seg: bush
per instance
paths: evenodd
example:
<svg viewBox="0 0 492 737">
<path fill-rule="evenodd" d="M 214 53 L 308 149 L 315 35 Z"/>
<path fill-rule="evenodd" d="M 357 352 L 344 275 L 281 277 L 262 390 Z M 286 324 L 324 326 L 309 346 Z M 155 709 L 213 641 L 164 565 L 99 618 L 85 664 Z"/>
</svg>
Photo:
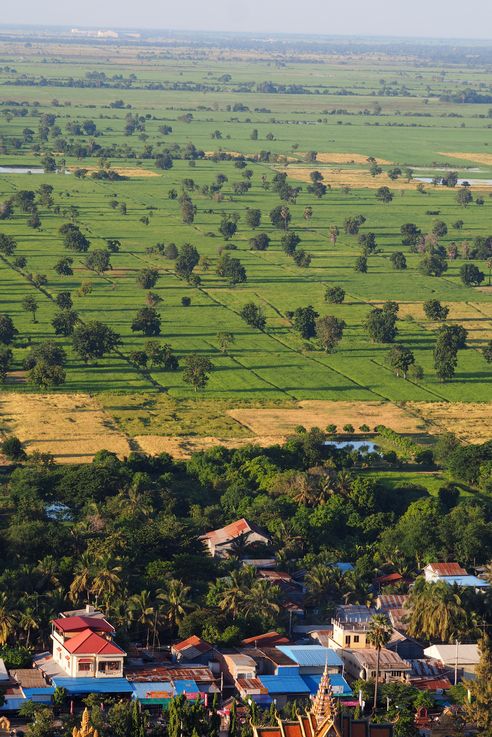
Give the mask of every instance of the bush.
<svg viewBox="0 0 492 737">
<path fill-rule="evenodd" d="M 23 445 L 19 438 L 15 436 L 10 436 L 0 443 L 0 449 L 3 454 L 10 460 L 17 461 L 22 460 L 26 458 L 26 454 L 23 448 Z"/>
<path fill-rule="evenodd" d="M 337 426 L 334 424 L 329 424 L 326 426 L 326 430 L 327 434 L 331 435 L 335 435 L 337 431 Z"/>
<path fill-rule="evenodd" d="M 185 297 L 182 297 L 181 302 L 182 306 L 187 307 L 191 305 L 191 298 L 187 296 L 183 296 Z"/>
</svg>

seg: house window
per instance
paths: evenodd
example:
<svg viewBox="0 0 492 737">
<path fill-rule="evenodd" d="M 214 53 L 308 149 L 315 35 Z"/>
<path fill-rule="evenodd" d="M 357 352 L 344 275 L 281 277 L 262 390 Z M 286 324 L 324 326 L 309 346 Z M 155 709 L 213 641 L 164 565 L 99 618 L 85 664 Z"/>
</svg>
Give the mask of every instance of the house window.
<svg viewBox="0 0 492 737">
<path fill-rule="evenodd" d="M 78 671 L 81 672 L 90 672 L 92 669 L 92 664 L 88 662 L 82 662 L 78 664 Z"/>
<path fill-rule="evenodd" d="M 346 645 L 350 645 L 350 639 L 351 641 L 350 635 L 346 635 L 345 638 L 345 643 Z"/>
<path fill-rule="evenodd" d="M 359 642 L 359 635 L 354 635 L 354 642 Z"/>
<path fill-rule="evenodd" d="M 120 665 L 120 661 L 101 661 L 98 665 L 98 671 L 102 673 L 112 672 L 116 672 L 120 671 L 121 667 Z"/>
</svg>

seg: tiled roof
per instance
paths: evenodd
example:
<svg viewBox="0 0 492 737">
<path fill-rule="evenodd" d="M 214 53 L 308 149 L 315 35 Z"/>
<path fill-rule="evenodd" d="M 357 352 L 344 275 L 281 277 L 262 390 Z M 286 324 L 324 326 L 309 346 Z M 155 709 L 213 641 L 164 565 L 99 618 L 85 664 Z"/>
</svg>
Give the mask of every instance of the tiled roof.
<svg viewBox="0 0 492 737">
<path fill-rule="evenodd" d="M 70 639 L 65 641 L 64 646 L 67 651 L 76 655 L 88 654 L 109 655 L 126 655 L 120 647 L 88 629 L 86 629 Z"/>
<path fill-rule="evenodd" d="M 88 629 L 111 633 L 115 631 L 113 626 L 103 618 L 87 616 L 75 616 L 71 617 L 64 617 L 53 620 L 53 625 L 55 626 L 63 632 L 72 632 L 81 631 Z"/>
</svg>

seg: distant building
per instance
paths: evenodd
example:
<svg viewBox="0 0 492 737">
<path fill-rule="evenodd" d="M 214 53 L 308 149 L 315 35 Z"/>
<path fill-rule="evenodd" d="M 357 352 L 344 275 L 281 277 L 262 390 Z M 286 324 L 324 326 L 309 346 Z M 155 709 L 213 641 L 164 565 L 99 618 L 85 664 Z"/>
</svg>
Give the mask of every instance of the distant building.
<svg viewBox="0 0 492 737">
<path fill-rule="evenodd" d="M 484 589 L 490 586 L 488 582 L 474 575 L 469 575 L 467 571 L 457 563 L 453 562 L 449 563 L 429 563 L 423 570 L 426 581 L 431 582 L 443 582 L 449 585 L 456 585 L 462 587 L 468 587 L 478 589 Z"/>
<path fill-rule="evenodd" d="M 95 678 L 122 677 L 124 660 L 126 653 L 113 641 L 114 627 L 102 617 L 80 615 L 63 617 L 53 620 L 51 637 L 53 644 L 52 659 L 66 675 L 72 678 Z"/>
<path fill-rule="evenodd" d="M 427 647 L 424 651 L 425 656 L 439 662 L 448 669 L 452 674 L 456 670 L 459 677 L 466 679 L 474 679 L 476 667 L 480 660 L 480 656 L 477 644 L 459 644 L 440 644 Z"/>
<path fill-rule="evenodd" d="M 254 544 L 260 544 L 268 546 L 272 540 L 266 532 L 256 525 L 247 521 L 246 519 L 243 518 L 222 528 L 211 531 L 201 536 L 200 538 L 206 546 L 209 552 L 213 557 L 224 558 L 228 557 L 236 551 L 239 547 L 246 548 Z"/>
<path fill-rule="evenodd" d="M 340 652 L 348 675 L 355 679 L 361 678 L 365 680 L 375 679 L 376 675 L 377 659 L 377 650 L 374 648 L 367 648 L 363 649 L 345 649 Z M 386 648 L 382 648 L 380 652 L 380 663 L 379 667 L 380 673 L 379 677 L 382 682 L 401 681 L 406 680 L 407 675 L 411 670 L 411 666 L 396 653 Z"/>
<path fill-rule="evenodd" d="M 197 636 L 194 635 L 184 640 L 171 646 L 171 652 L 174 658 L 179 662 L 185 661 L 198 663 L 201 662 L 204 657 L 213 652 L 213 646 Z"/>
</svg>

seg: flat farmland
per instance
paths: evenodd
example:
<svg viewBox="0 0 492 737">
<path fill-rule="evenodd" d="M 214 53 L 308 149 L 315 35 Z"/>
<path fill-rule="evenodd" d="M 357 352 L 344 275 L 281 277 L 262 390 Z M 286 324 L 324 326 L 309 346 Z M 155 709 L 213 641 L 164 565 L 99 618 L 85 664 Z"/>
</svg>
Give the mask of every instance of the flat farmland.
<svg viewBox="0 0 492 737">
<path fill-rule="evenodd" d="M 411 60 L 355 58 L 348 62 L 335 58 L 301 59 L 276 68 L 271 59 L 238 54 L 232 61 L 204 48 L 201 53 L 175 49 L 170 58 L 156 49 L 121 48 L 101 55 L 101 48 L 33 44 L 29 49 L 3 44 L 0 77 L 0 203 L 46 183 L 53 187 L 51 204 L 37 203 L 40 227 L 29 227 L 27 214 L 14 205 L 13 216 L 0 220 L 0 232 L 16 240 L 15 254 L 0 257 L 0 311 L 11 316 L 18 331 L 13 346 L 13 362 L 1 391 L 19 394 L 37 392 L 22 364 L 33 346 L 52 338 L 66 351 L 65 393 L 165 393 L 174 401 L 192 401 L 196 391 L 184 381 L 183 372 L 139 365 L 134 358 L 149 339 L 131 328 L 136 312 L 145 305 L 146 293 L 136 282 L 140 270 L 156 268 L 161 329 L 156 341 L 170 345 L 182 364 L 191 353 L 209 357 L 214 365 L 200 400 L 295 403 L 307 401 L 364 402 L 471 403 L 492 401 L 490 366 L 481 352 L 492 336 L 492 291 L 487 286 L 490 268 L 485 258 L 464 258 L 464 246 L 492 235 L 492 165 L 489 104 L 459 104 L 449 99 L 465 85 L 491 85 L 492 75 L 478 68 L 454 68 L 446 79 L 439 68 L 423 69 Z M 73 349 L 71 336 L 55 336 L 51 322 L 58 310 L 55 299 L 61 291 L 69 291 L 81 322 L 102 321 L 121 336 L 120 348 L 85 364 Z M 372 307 L 389 299 L 400 305 L 396 343 L 411 348 L 424 377 L 404 381 L 387 366 L 388 344 L 371 342 L 363 325 Z M 461 324 L 469 330 L 469 347 L 459 352 L 455 378 L 443 383 L 434 374 L 433 351 L 438 324 L 424 317 L 423 303 L 431 298 L 450 305 L 449 324 Z M 430 233 L 438 220 L 448 226 L 438 243 L 446 250 L 456 244 L 457 254 L 441 277 L 424 276 L 418 268 L 423 255 L 402 244 L 401 225 L 413 222 L 424 235 Z M 322 350 L 316 339 L 306 340 L 293 328 L 292 311 L 310 305 L 322 316 L 331 315 L 346 321 L 343 337 L 333 354 Z M 117 239 L 120 249 L 111 255 L 111 268 L 100 275 L 86 267 L 87 254 L 67 252 L 59 228 L 70 221 L 90 240 L 89 254 Z M 290 207 L 290 227 L 312 260 L 302 269 L 281 247 L 282 230 L 273 226 L 268 213 L 280 204 Z M 202 259 L 192 272 L 200 278 L 195 286 L 176 272 L 176 262 L 154 248 L 157 244 L 194 245 Z M 355 272 L 354 265 L 362 250 L 357 235 L 346 235 L 343 221 L 359 214 L 365 218 L 359 234 L 375 233 L 377 248 L 368 258 L 368 273 Z M 451 171 L 472 182 L 470 191 L 480 204 L 458 205 L 455 188 L 425 182 L 423 194 L 416 188 L 420 181 Z M 215 272 L 223 253 L 239 259 L 247 274 L 246 282 L 234 285 Z M 5 172 L 2 167 L 39 167 L 48 154 L 65 173 L 24 174 Z M 263 331 L 247 325 L 239 313 L 249 301 L 261 307 L 267 320 Z M 463 285 L 459 271 L 467 262 L 477 265 L 486 275 L 480 289 Z M 288 184 L 301 190 L 287 203 L 270 184 L 279 171 L 286 172 Z M 311 171 L 319 171 L 328 189 L 320 199 L 308 190 Z M 184 223 L 179 199 L 185 190 L 196 208 L 193 223 Z M 219 231 L 222 218 L 238 215 L 237 232 L 227 242 Z M 327 304 L 325 289 L 335 286 L 345 289 L 344 304 Z M 250 250 L 250 239 L 263 232 L 271 239 L 266 251 Z M 73 275 L 58 275 L 54 265 L 65 256 L 73 257 Z M 405 252 L 407 270 L 394 270 L 390 258 L 395 251 Z M 39 302 L 35 323 L 22 304 L 28 294 Z M 261 224 L 253 230 L 245 219 L 249 208 L 261 210 Z M 90 176 L 104 167 L 128 178 L 104 180 Z M 376 199 L 377 188 L 388 185 L 394 198 L 387 204 Z M 231 332 L 235 341 L 223 352 L 217 334 Z M 157 163 L 163 153 L 171 154 L 172 167 L 163 171 Z M 368 157 L 375 157 L 383 171 L 372 177 Z M 412 169 L 412 175 L 387 176 L 396 167 Z M 44 274 L 47 283 L 36 287 L 29 275 Z M 219 195 L 210 194 L 218 175 L 223 175 Z M 238 193 L 246 169 L 250 188 Z M 341 231 L 335 244 L 329 234 L 333 225 Z M 89 134 L 82 129 L 87 120 L 95 125 Z M 16 266 L 17 257 L 25 257 L 26 266 Z M 85 177 L 74 176 L 80 168 L 88 170 Z M 185 154 L 192 143 L 198 155 Z"/>
</svg>

